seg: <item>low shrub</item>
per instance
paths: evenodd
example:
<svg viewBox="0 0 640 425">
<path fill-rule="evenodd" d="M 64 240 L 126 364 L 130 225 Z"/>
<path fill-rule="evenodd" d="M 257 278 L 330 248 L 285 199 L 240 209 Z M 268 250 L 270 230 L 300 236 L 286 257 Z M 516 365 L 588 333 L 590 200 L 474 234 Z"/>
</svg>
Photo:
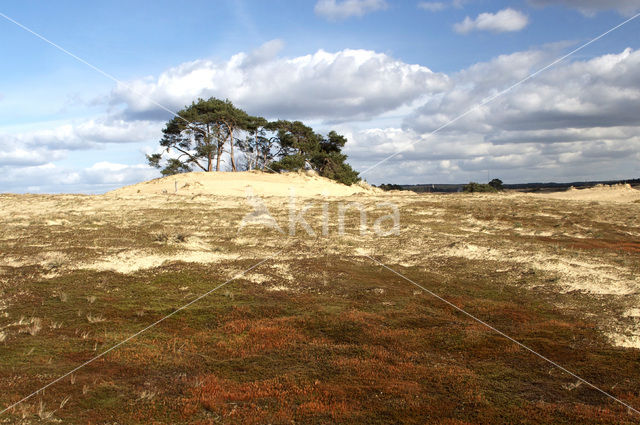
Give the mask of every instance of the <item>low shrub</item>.
<svg viewBox="0 0 640 425">
<path fill-rule="evenodd" d="M 499 191 L 496 188 L 488 184 L 480 184 L 475 182 L 471 182 L 463 186 L 463 192 L 468 193 L 494 193 Z"/>
</svg>

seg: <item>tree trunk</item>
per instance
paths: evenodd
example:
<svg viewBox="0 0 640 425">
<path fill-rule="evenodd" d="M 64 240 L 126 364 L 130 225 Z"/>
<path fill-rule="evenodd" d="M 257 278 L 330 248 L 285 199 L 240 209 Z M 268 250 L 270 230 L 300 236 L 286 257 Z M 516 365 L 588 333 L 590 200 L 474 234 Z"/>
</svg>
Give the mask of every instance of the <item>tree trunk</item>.
<svg viewBox="0 0 640 425">
<path fill-rule="evenodd" d="M 232 166 L 232 171 L 235 172 L 237 171 L 236 162 L 235 163 L 234 153 L 233 134 L 233 132 L 230 128 L 229 133 L 230 153 L 231 164 Z"/>
<path fill-rule="evenodd" d="M 222 147 L 220 146 L 218 146 L 217 152 L 216 171 L 220 172 L 220 165 L 222 153 Z"/>
<path fill-rule="evenodd" d="M 207 130 L 205 142 L 208 148 L 207 158 L 208 160 L 207 169 L 208 173 L 212 171 L 213 164 L 212 157 L 212 151 L 211 153 L 212 145 L 211 141 L 210 124 L 209 126 L 208 122 L 206 126 Z"/>
</svg>

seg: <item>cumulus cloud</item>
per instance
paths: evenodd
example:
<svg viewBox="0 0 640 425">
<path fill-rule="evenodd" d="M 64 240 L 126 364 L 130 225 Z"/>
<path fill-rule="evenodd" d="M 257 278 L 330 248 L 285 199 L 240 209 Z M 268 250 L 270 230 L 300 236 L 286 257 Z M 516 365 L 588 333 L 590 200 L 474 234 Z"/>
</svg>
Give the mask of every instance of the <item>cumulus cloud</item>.
<svg viewBox="0 0 640 425">
<path fill-rule="evenodd" d="M 359 17 L 371 12 L 387 9 L 388 5 L 385 0 L 319 0 L 316 4 L 314 10 L 317 15 L 333 21 L 346 19 L 354 16 Z"/>
<path fill-rule="evenodd" d="M 406 118 L 402 128 L 384 128 L 353 132 L 349 151 L 355 163 L 362 169 L 404 148 L 403 153 L 370 172 L 368 177 L 382 181 L 392 181 L 393 172 L 405 173 L 407 182 L 447 181 L 448 177 L 458 181 L 486 179 L 487 170 L 508 181 L 535 181 L 541 173 L 549 180 L 609 179 L 634 177 L 637 173 L 637 162 L 640 158 L 640 116 L 634 112 L 640 110 L 640 51 L 627 49 L 619 53 L 604 55 L 588 60 L 576 61 L 553 68 L 484 106 L 447 128 L 434 135 L 429 134 L 496 92 L 514 83 L 553 60 L 549 53 L 535 50 L 500 56 L 488 62 L 477 64 L 451 76 L 452 89 L 445 94 L 431 97 L 413 114 Z"/>
<path fill-rule="evenodd" d="M 161 126 L 158 122 L 125 121 L 101 118 L 97 118 L 73 124 L 58 125 L 50 129 L 26 131 L 12 134 L 0 134 L 0 187 L 11 187 L 13 191 L 25 192 L 42 191 L 92 192 L 99 191 L 104 187 L 113 188 L 121 183 L 125 184 L 156 176 L 157 172 L 146 165 L 133 166 L 105 163 L 99 163 L 91 167 L 80 171 L 56 167 L 54 163 L 67 157 L 70 151 L 86 150 L 98 150 L 109 144 L 120 144 L 159 140 L 161 133 Z"/>
<path fill-rule="evenodd" d="M 0 144 L 0 167 L 22 167 L 37 166 L 45 164 L 54 159 L 60 159 L 64 154 L 63 152 L 54 150 L 54 151 L 40 148 L 36 149 L 28 149 L 24 147 Z"/>
<path fill-rule="evenodd" d="M 252 113 L 274 118 L 330 120 L 370 119 L 378 115 L 411 103 L 421 97 L 448 89 L 449 80 L 446 75 L 433 72 L 425 66 L 410 64 L 397 60 L 385 54 L 367 50 L 344 50 L 333 53 L 320 50 L 313 54 L 291 58 L 281 58 L 273 56 L 278 46 L 268 45 L 251 54 L 240 53 L 223 62 L 200 60 L 181 64 L 164 72 L 156 78 L 146 78 L 129 83 L 136 93 L 123 86 L 114 88 L 111 97 L 112 104 L 126 104 L 125 118 L 168 119 L 166 112 L 156 107 L 149 99 L 178 111 L 198 97 L 207 98 L 211 96 L 233 99 L 234 103 Z"/>
<path fill-rule="evenodd" d="M 89 167 L 82 170 L 76 179 L 76 183 L 92 185 L 99 185 L 113 187 L 117 187 L 142 181 L 157 177 L 158 171 L 150 168 L 147 164 L 128 165 L 109 162 L 98 162 Z"/>
<path fill-rule="evenodd" d="M 460 127 L 469 130 L 480 127 L 491 128 L 496 125 L 512 130 L 607 127 L 635 124 L 639 121 L 637 115 L 631 112 L 640 105 L 640 75 L 640 52 L 627 49 L 620 53 L 600 56 L 587 61 L 577 61 L 559 66 L 547 71 L 471 114 L 460 122 Z M 412 124 L 423 130 L 434 129 L 488 97 L 516 82 L 550 62 L 549 54 L 535 50 L 501 56 L 486 63 L 477 64 L 451 77 L 454 88 L 443 96 L 430 98 L 411 119 Z"/>
<path fill-rule="evenodd" d="M 513 32 L 522 30 L 527 26 L 529 21 L 527 16 L 521 12 L 510 8 L 508 8 L 495 13 L 483 13 L 479 15 L 474 19 L 467 16 L 463 21 L 454 25 L 454 30 L 459 33 L 466 34 L 472 31 L 488 31 L 496 33 L 507 32 Z"/>
<path fill-rule="evenodd" d="M 402 181 L 407 182 L 479 180 L 489 170 L 508 181 L 534 180 L 542 173 L 556 180 L 633 177 L 639 157 L 634 145 L 640 144 L 640 118 L 633 112 L 640 109 L 640 52 L 628 49 L 618 53 L 559 65 L 474 112 L 432 137 L 429 133 L 478 103 L 553 61 L 563 46 L 553 46 L 500 56 L 450 75 L 434 74 L 425 67 L 403 63 L 383 54 L 360 50 L 347 50 L 335 53 L 323 52 L 289 59 L 277 58 L 277 43 L 262 54 L 240 54 L 223 63 L 203 61 L 180 65 L 155 78 L 135 82 L 138 90 L 153 98 L 180 105 L 198 96 L 229 97 L 250 111 L 265 111 L 273 117 L 345 119 L 341 124 L 331 124 L 348 137 L 347 151 L 354 166 L 361 170 L 400 150 L 405 152 L 364 176 L 373 181 Z M 363 129 L 354 126 L 349 120 L 382 114 L 400 107 L 411 110 L 401 126 Z M 153 113 L 155 109 L 140 98 L 115 90 L 117 102 L 125 102 L 128 115 L 136 116 Z M 273 77 L 280 74 L 289 76 L 280 80 Z M 418 102 L 418 108 L 406 106 Z"/>
<path fill-rule="evenodd" d="M 243 63 L 243 67 L 254 67 L 259 65 L 270 61 L 275 59 L 278 54 L 284 47 L 284 42 L 280 39 L 275 39 L 267 42 L 247 55 Z"/>
<path fill-rule="evenodd" d="M 640 143 L 640 137 L 634 135 L 624 139 L 591 139 L 579 136 L 580 141 L 570 142 L 563 138 L 561 142 L 550 140 L 519 139 L 497 143 L 483 133 L 451 132 L 430 136 L 411 129 L 380 128 L 354 132 L 347 147 L 350 162 L 361 171 L 414 142 L 406 151 L 366 173 L 362 176 L 371 182 L 420 183 L 462 183 L 470 181 L 485 181 L 488 171 L 492 177 L 498 177 L 508 182 L 547 181 L 573 181 L 591 179 L 635 178 L 640 155 L 635 147 Z"/>
<path fill-rule="evenodd" d="M 145 164 L 128 165 L 108 162 L 98 162 L 89 167 L 78 169 L 57 166 L 49 161 L 38 166 L 14 167 L 4 167 L 0 163 L 0 187 L 11 187 L 13 192 L 52 193 L 102 193 L 126 185 L 159 177 L 159 171 L 150 168 Z"/>
<path fill-rule="evenodd" d="M 29 149 L 38 148 L 52 151 L 96 149 L 100 144 L 121 143 L 131 143 L 159 139 L 161 127 L 160 123 L 148 121 L 127 121 L 120 119 L 96 118 L 76 123 L 59 125 L 49 129 L 28 131 L 11 134 L 0 134 L 0 146 L 19 146 Z"/>
<path fill-rule="evenodd" d="M 536 6 L 548 6 L 561 5 L 579 10 L 583 14 L 590 16 L 600 11 L 607 10 L 616 10 L 624 15 L 632 15 L 640 10 L 640 0 L 529 0 L 529 3 Z"/>
</svg>

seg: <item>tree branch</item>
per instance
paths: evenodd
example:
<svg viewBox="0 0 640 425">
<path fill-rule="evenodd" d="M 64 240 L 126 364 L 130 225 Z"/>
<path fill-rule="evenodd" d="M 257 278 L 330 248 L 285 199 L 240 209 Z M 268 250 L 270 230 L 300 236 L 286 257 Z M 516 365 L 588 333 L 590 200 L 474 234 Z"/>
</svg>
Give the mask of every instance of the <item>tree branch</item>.
<svg viewBox="0 0 640 425">
<path fill-rule="evenodd" d="M 201 165 L 195 157 L 186 151 L 179 148 L 175 146 L 173 146 L 175 149 L 182 153 L 190 158 L 193 163 L 194 163 L 204 171 L 208 171 L 206 168 Z"/>
</svg>

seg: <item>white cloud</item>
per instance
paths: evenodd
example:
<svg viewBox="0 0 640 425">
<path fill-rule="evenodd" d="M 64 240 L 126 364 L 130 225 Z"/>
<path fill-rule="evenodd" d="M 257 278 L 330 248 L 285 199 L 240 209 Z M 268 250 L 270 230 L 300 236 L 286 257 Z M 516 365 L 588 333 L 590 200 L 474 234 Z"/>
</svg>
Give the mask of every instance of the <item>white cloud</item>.
<svg viewBox="0 0 640 425">
<path fill-rule="evenodd" d="M 117 187 L 142 181 L 158 176 L 158 171 L 150 168 L 147 164 L 128 165 L 109 162 L 98 162 L 89 167 L 82 170 L 79 174 L 78 183 L 87 184 L 93 184 L 108 185 Z"/>
<path fill-rule="evenodd" d="M 0 152 L 0 167 L 25 167 L 42 165 L 52 160 L 61 158 L 64 154 L 59 151 L 52 151 L 40 148 L 34 149 L 30 149 L 20 146 L 14 147 L 2 144 L 0 144 L 1 151 Z"/>
<path fill-rule="evenodd" d="M 150 172 L 156 172 L 145 165 L 136 167 L 123 166 L 119 169 L 105 169 L 105 163 L 100 163 L 93 167 L 80 172 L 57 168 L 53 162 L 67 158 L 70 151 L 97 151 L 108 144 L 133 143 L 144 141 L 157 142 L 161 135 L 161 124 L 156 122 L 133 121 L 129 122 L 118 120 L 99 118 L 72 124 L 58 125 L 46 130 L 33 130 L 7 134 L 0 134 L 0 186 L 12 188 L 17 191 L 26 191 L 35 186 L 44 187 L 51 191 L 59 191 L 66 187 L 71 191 L 92 192 L 91 184 L 101 185 L 112 183 L 129 181 L 135 176 L 150 176 Z"/>
<path fill-rule="evenodd" d="M 470 181 L 485 181 L 488 171 L 492 177 L 498 177 L 508 182 L 547 181 L 571 181 L 595 179 L 637 178 L 637 164 L 640 157 L 635 147 L 640 143 L 640 136 L 618 140 L 588 140 L 572 142 L 556 142 L 547 140 L 541 143 L 519 139 L 514 143 L 498 144 L 489 139 L 483 133 L 449 132 L 430 137 L 409 129 L 382 128 L 353 133 L 350 138 L 358 143 L 347 144 L 350 163 L 361 171 L 416 141 L 408 150 L 366 173 L 362 176 L 371 182 L 420 183 L 462 183 Z"/>
<path fill-rule="evenodd" d="M 441 11 L 447 8 L 447 4 L 446 4 L 442 2 L 431 2 L 423 1 L 418 3 L 418 8 L 428 11 L 433 12 Z"/>
<path fill-rule="evenodd" d="M 275 39 L 267 42 L 247 55 L 243 63 L 243 67 L 254 67 L 267 62 L 274 60 L 277 56 L 279 52 L 283 49 L 284 45 L 283 40 L 279 39 Z"/>
<path fill-rule="evenodd" d="M 136 183 L 158 177 L 160 173 L 144 164 L 129 165 L 107 162 L 98 162 L 87 168 L 75 169 L 57 166 L 50 162 L 35 166 L 29 166 L 17 168 L 11 167 L 3 167 L 0 163 L 0 187 L 11 187 L 14 192 L 68 193 L 74 192 L 91 193 L 102 193 L 122 186 Z"/>
<path fill-rule="evenodd" d="M 96 118 L 77 123 L 58 125 L 49 129 L 28 131 L 6 134 L 0 134 L 0 146 L 21 146 L 28 149 L 35 148 L 52 150 L 53 151 L 94 149 L 102 144 L 117 143 L 131 143 L 159 139 L 161 135 L 161 126 L 158 122 L 144 121 L 127 121 L 120 119 Z"/>
<path fill-rule="evenodd" d="M 376 128 L 349 132 L 347 151 L 356 169 L 362 170 L 399 151 L 403 152 L 365 175 L 371 181 L 405 183 L 485 181 L 487 172 L 506 181 L 517 182 L 545 180 L 567 181 L 637 177 L 640 140 L 640 116 L 636 113 L 640 108 L 640 51 L 627 49 L 619 53 L 604 55 L 588 60 L 566 63 L 549 70 L 470 114 L 435 135 L 429 135 L 432 131 L 455 118 L 483 100 L 518 81 L 553 60 L 552 53 L 535 50 L 503 55 L 485 63 L 479 63 L 451 76 L 452 88 L 444 94 L 430 97 L 411 115 L 407 117 L 402 128 Z"/>
<path fill-rule="evenodd" d="M 135 94 L 123 86 L 116 87 L 112 94 L 112 104 L 126 103 L 125 117 L 167 119 L 167 114 L 147 99 L 152 99 L 177 111 L 199 97 L 206 98 L 212 96 L 232 99 L 234 103 L 252 113 L 274 118 L 330 120 L 368 119 L 411 103 L 420 97 L 447 90 L 449 82 L 446 75 L 432 72 L 428 67 L 401 62 L 385 54 L 367 50 L 344 50 L 334 53 L 320 50 L 313 54 L 291 58 L 273 57 L 273 50 L 269 49 L 269 54 L 239 53 L 224 62 L 201 60 L 181 64 L 162 73 L 156 78 L 147 78 L 129 83 L 135 90 Z"/>
<path fill-rule="evenodd" d="M 457 129 L 491 131 L 498 129 L 513 131 L 566 129 L 571 128 L 586 129 L 603 127 L 640 126 L 640 117 L 633 112 L 640 109 L 640 52 L 627 49 L 620 53 L 600 56 L 586 61 L 577 61 L 558 66 L 549 70 L 474 112 L 454 125 Z M 441 97 L 431 97 L 408 121 L 412 127 L 424 132 L 436 128 L 498 91 L 507 87 L 550 62 L 547 54 L 534 50 L 499 57 L 489 62 L 474 65 L 452 77 L 454 88 Z"/>
<path fill-rule="evenodd" d="M 228 97 L 247 111 L 272 117 L 326 120 L 349 139 L 346 150 L 354 167 L 360 171 L 403 148 L 407 150 L 364 176 L 373 182 L 419 183 L 430 182 L 461 182 L 486 179 L 487 172 L 506 181 L 560 180 L 626 178 L 637 177 L 640 137 L 640 51 L 630 49 L 585 60 L 561 63 L 479 109 L 434 136 L 428 134 L 483 100 L 552 62 L 566 44 L 503 55 L 449 75 L 434 73 L 424 66 L 404 63 L 385 54 L 364 50 L 323 51 L 292 58 L 277 57 L 283 43 L 275 40 L 250 53 L 240 53 L 223 62 L 202 60 L 182 64 L 157 76 L 131 82 L 137 91 L 177 110 L 199 96 Z M 146 166 L 101 162 L 86 168 L 70 169 L 50 164 L 74 149 L 86 149 L 116 143 L 148 141 L 156 147 L 163 121 L 137 121 L 130 118 L 153 116 L 159 111 L 142 96 L 129 93 L 122 87 L 115 87 L 111 102 L 126 109 L 119 119 L 108 117 L 20 133 L 0 135 L 0 186 L 22 191 L 39 185 L 41 191 L 101 191 L 157 176 L 159 172 Z M 330 127 L 321 125 L 317 130 L 326 131 Z"/>
<path fill-rule="evenodd" d="M 616 10 L 624 15 L 632 15 L 640 10 L 640 0 L 529 0 L 529 3 L 536 6 L 554 6 L 561 5 L 579 10 L 583 14 L 591 16 L 600 11 L 607 10 Z"/>
<path fill-rule="evenodd" d="M 314 10 L 316 14 L 330 20 L 342 20 L 347 18 L 356 16 L 359 17 L 371 12 L 387 9 L 388 5 L 385 0 L 319 0 L 316 4 Z"/>
<path fill-rule="evenodd" d="M 513 32 L 523 30 L 528 24 L 528 17 L 521 12 L 510 8 L 508 8 L 495 13 L 483 13 L 479 15 L 474 19 L 467 16 L 463 21 L 454 25 L 454 30 L 459 33 L 466 34 L 472 31 L 488 31 L 496 33 L 507 32 Z"/>
</svg>

